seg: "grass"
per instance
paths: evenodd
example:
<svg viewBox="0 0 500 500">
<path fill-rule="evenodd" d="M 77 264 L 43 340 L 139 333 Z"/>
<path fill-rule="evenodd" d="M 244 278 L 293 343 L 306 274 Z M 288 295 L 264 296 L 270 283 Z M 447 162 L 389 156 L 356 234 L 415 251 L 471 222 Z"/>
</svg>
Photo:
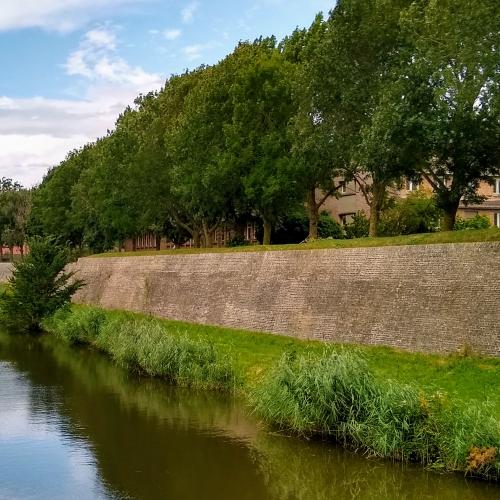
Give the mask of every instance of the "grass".
<svg viewBox="0 0 500 500">
<path fill-rule="evenodd" d="M 466 471 L 479 476 L 498 479 L 500 475 L 500 461 L 497 455 L 500 445 L 500 423 L 482 407 L 469 405 L 465 408 L 441 394 L 427 395 L 415 386 L 380 380 L 373 376 L 362 356 L 351 351 L 326 349 L 319 355 L 284 355 L 278 364 L 252 394 L 253 405 L 260 416 L 271 425 L 307 436 L 320 435 L 367 454 L 406 461 L 412 461 L 448 471 Z"/>
<path fill-rule="evenodd" d="M 214 253 L 249 252 L 293 250 L 338 249 L 369 247 L 416 245 L 487 242 L 500 242 L 500 229 L 496 228 L 479 230 L 467 230 L 419 234 L 391 237 L 364 238 L 344 240 L 327 239 L 298 244 L 280 245 L 271 245 L 265 246 L 259 245 L 230 248 L 226 247 L 220 248 L 182 248 L 173 250 L 124 252 L 110 252 L 93 255 L 92 258 L 109 257 L 171 255 Z"/>
<path fill-rule="evenodd" d="M 44 323 L 44 329 L 71 344 L 88 344 L 108 354 L 118 363 L 127 368 L 152 377 L 160 377 L 175 385 L 215 390 L 232 390 L 237 383 L 236 374 L 227 356 L 220 354 L 208 340 L 200 338 L 196 339 L 184 335 L 175 337 L 167 335 L 161 325 L 155 322 L 137 318 L 130 320 L 118 317 L 108 317 L 103 310 L 90 309 L 60 310 Z"/>
<path fill-rule="evenodd" d="M 84 306 L 74 306 L 71 310 L 59 312 L 44 325 L 47 331 L 70 343 L 89 344 L 111 356 L 115 361 L 132 369 L 179 385 L 239 392 L 250 401 L 255 411 L 271 425 L 307 436 L 319 435 L 372 455 L 419 462 L 439 469 L 467 471 L 479 476 L 498 479 L 500 468 L 498 453 L 500 446 L 499 414 L 500 410 L 500 359 L 457 355 L 445 356 L 410 353 L 389 348 L 369 346 L 326 346 L 321 342 L 302 341 L 286 337 L 157 319 L 144 315 L 120 311 L 105 311 Z"/>
</svg>

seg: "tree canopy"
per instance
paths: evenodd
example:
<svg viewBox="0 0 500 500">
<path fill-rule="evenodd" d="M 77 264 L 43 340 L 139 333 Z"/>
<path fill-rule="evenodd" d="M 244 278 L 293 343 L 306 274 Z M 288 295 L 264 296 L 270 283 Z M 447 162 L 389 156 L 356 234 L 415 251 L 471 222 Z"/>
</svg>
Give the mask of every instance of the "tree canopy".
<svg viewBox="0 0 500 500">
<path fill-rule="evenodd" d="M 390 188 L 399 186 L 403 178 L 425 178 L 434 189 L 437 202 L 446 215 L 441 227 L 451 229 L 459 202 L 478 202 L 477 185 L 500 174 L 500 10 L 495 0 L 339 0 L 326 19 L 319 15 L 309 29 L 298 29 L 279 43 L 273 37 L 240 43 L 231 54 L 216 64 L 171 76 L 160 91 L 141 96 L 119 116 L 114 129 L 101 139 L 69 154 L 61 164 L 51 170 L 34 194 L 30 232 L 56 236 L 75 245 L 100 251 L 147 232 L 180 240 L 190 237 L 197 245 L 212 246 L 215 229 L 224 223 L 251 217 L 262 221 L 264 243 L 272 241 L 272 229 L 288 214 L 305 205 L 309 219 L 309 237 L 316 238 L 320 210 L 327 197 L 338 195 L 342 183 L 355 179 L 370 205 L 370 235 L 377 235 L 380 212 L 386 204 Z"/>
</svg>

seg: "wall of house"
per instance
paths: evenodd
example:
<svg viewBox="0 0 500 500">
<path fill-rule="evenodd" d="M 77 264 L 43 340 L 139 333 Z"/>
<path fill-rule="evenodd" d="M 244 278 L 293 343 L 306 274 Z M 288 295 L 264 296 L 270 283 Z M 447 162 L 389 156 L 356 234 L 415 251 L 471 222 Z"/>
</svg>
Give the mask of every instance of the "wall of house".
<svg viewBox="0 0 500 500">
<path fill-rule="evenodd" d="M 7 282 L 11 274 L 11 265 L 10 263 L 0 262 L 0 283 L 2 283 Z"/>
<path fill-rule="evenodd" d="M 385 345 L 417 351 L 448 353 L 467 346 L 477 352 L 496 356 L 500 356 L 500 278 L 498 274 L 500 243 L 478 243 L 332 250 L 255 252 L 110 258 L 84 258 L 76 264 L 78 275 L 89 284 L 76 295 L 77 302 L 142 312 L 173 319 L 282 334 L 300 338 L 340 342 Z"/>
</svg>

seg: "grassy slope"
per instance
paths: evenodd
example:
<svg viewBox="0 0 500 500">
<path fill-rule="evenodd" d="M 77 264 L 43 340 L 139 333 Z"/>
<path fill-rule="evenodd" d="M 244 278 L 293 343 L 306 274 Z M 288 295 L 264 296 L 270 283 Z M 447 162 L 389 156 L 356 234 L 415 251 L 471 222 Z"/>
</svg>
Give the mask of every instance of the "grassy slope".
<svg viewBox="0 0 500 500">
<path fill-rule="evenodd" d="M 96 255 L 92 257 L 143 256 L 163 254 L 167 255 L 172 254 L 178 255 L 183 254 L 212 253 L 268 251 L 287 250 L 304 250 L 337 248 L 335 249 L 365 247 L 396 246 L 453 243 L 494 242 L 500 242 L 500 229 L 496 228 L 482 230 L 468 230 L 422 234 L 392 237 L 365 238 L 346 240 L 319 240 L 309 243 L 290 245 L 251 246 L 231 248 L 217 248 L 207 249 L 185 248 L 173 250 L 151 251 L 124 252 L 118 253 L 112 252 Z"/>
<path fill-rule="evenodd" d="M 478 400 L 483 401 L 490 400 L 499 416 L 500 413 L 500 359 L 469 356 L 465 357 L 457 355 L 443 356 L 407 352 L 385 347 L 363 346 L 346 346 L 347 349 L 354 349 L 365 354 L 369 366 L 376 375 L 384 379 L 392 379 L 405 383 L 412 383 L 426 389 L 441 390 L 462 401 Z M 252 385 L 273 366 L 285 351 L 293 350 L 300 354 L 310 349 L 319 350 L 324 348 L 324 343 L 299 340 L 282 336 L 267 334 L 151 318 L 144 315 L 119 311 L 108 311 L 109 316 L 125 318 L 142 318 L 161 324 L 169 335 L 179 336 L 184 335 L 195 338 L 209 338 L 220 351 L 231 355 L 235 362 L 236 368 L 246 381 Z"/>
</svg>

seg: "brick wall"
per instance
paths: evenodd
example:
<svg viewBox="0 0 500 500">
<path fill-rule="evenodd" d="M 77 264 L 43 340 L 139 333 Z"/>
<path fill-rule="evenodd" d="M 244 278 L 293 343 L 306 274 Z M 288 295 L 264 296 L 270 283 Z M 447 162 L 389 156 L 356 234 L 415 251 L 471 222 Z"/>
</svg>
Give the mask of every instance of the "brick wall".
<svg viewBox="0 0 500 500">
<path fill-rule="evenodd" d="M 478 243 L 328 250 L 155 256 L 151 257 L 93 258 L 81 259 L 77 265 L 79 276 L 89 284 L 74 298 L 79 302 L 149 313 L 157 316 L 187 321 L 277 333 L 302 338 L 341 342 L 388 345 L 405 349 L 430 352 L 453 352 L 467 344 L 476 352 L 500 356 L 500 243 Z"/>
</svg>

